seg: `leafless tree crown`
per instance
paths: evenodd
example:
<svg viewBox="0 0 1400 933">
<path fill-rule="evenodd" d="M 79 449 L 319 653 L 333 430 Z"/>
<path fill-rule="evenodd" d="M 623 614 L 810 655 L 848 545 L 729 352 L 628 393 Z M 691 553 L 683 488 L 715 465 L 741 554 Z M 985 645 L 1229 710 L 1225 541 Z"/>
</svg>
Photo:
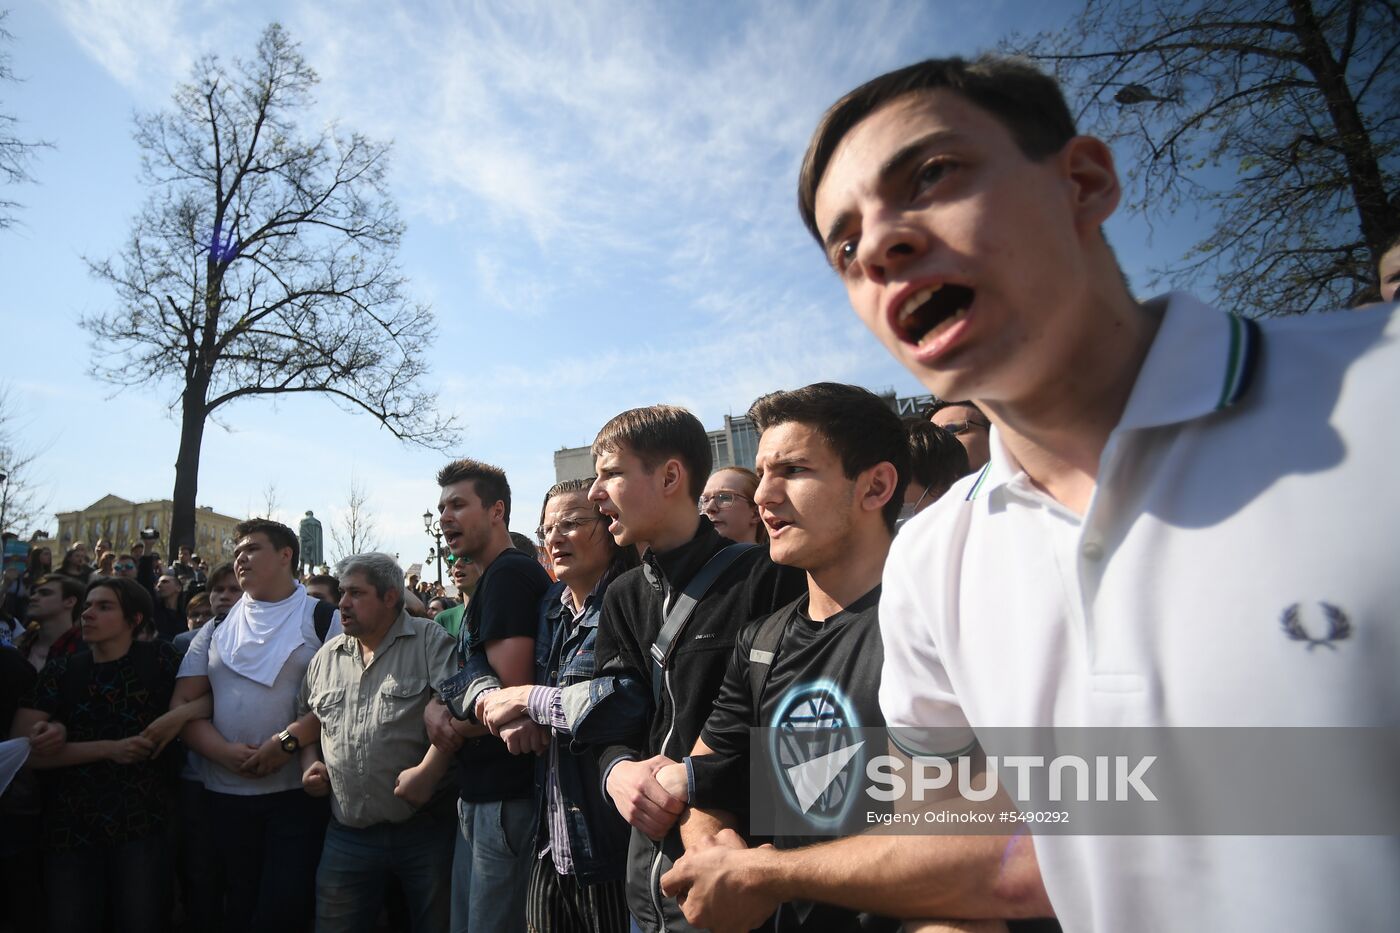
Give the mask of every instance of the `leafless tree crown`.
<svg viewBox="0 0 1400 933">
<path fill-rule="evenodd" d="M 129 241 L 117 257 L 88 261 L 93 274 L 113 286 L 116 306 L 83 320 L 93 337 L 97 376 L 119 386 L 142 387 L 164 382 L 178 387 L 182 423 L 171 543 L 192 523 L 200 444 L 206 419 L 229 402 L 259 396 L 316 392 L 375 417 L 397 438 L 436 449 L 456 440 L 453 422 L 437 415 L 434 394 L 421 386 L 435 321 L 429 309 L 410 300 L 395 260 L 403 228 L 384 184 L 389 146 L 330 126 L 309 134 L 303 129 L 317 77 L 280 25 L 265 30 L 251 60 L 226 65 L 212 55 L 197 62 L 192 80 L 176 89 L 171 109 L 137 117 L 135 136 L 143 152 L 142 176 L 151 196 L 133 223 Z"/>
<path fill-rule="evenodd" d="M 1385 243 L 1400 232 L 1400 6 L 1395 0 L 1227 0 L 1175 3 L 1164 0 L 1090 0 L 1078 18 L 1061 32 L 1008 42 L 1005 47 L 1053 67 L 1069 93 L 1082 102 L 1081 127 L 1113 142 L 1128 182 L 1129 207 L 1149 220 L 1190 210 L 1211 222 L 1209 233 L 1179 262 L 1158 269 L 1159 280 L 1214 284 L 1222 302 L 1233 308 L 1267 314 L 1351 305 L 1376 295 L 1376 264 Z"/>
</svg>

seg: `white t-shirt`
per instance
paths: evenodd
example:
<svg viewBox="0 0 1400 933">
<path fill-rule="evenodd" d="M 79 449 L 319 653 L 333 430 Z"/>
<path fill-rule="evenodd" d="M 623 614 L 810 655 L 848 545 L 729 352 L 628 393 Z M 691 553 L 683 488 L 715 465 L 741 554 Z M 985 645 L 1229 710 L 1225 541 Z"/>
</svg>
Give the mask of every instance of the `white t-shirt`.
<svg viewBox="0 0 1400 933">
<path fill-rule="evenodd" d="M 212 639 L 216 626 L 210 622 L 198 630 L 181 664 L 178 677 L 208 676 L 215 704 L 211 723 L 227 741 L 259 745 L 297 719 L 297 699 L 305 673 L 316 651 L 305 645 L 297 647 L 284 664 L 272 686 L 267 687 L 237 673 L 226 665 Z M 201 759 L 201 778 L 207 790 L 233 795 L 254 796 L 301 788 L 301 773 L 295 759 L 274 774 L 261 778 L 245 777 L 212 761 Z M 315 643 L 314 597 L 308 597 L 301 624 L 308 640 Z M 328 640 L 342 632 L 338 610 L 326 635 Z"/>
<path fill-rule="evenodd" d="M 1097 490 L 1085 516 L 1077 516 L 1034 487 L 992 432 L 992 461 L 903 528 L 887 562 L 880 616 L 886 662 L 879 699 L 889 726 L 1028 726 L 1400 726 L 1400 570 L 1396 566 L 1400 505 L 1400 424 L 1391 409 L 1400 397 L 1400 325 L 1389 307 L 1263 322 L 1252 382 L 1235 404 L 1248 329 L 1185 295 L 1173 295 L 1125 411 L 1101 459 Z M 1039 836 L 1034 839 L 1045 886 L 1066 930 L 1383 930 L 1400 924 L 1400 839 L 1383 837 Z M 1315 639 L 1328 634 L 1323 603 L 1345 612 L 1351 632 L 1319 651 L 1280 623 L 1292 606 Z"/>
</svg>

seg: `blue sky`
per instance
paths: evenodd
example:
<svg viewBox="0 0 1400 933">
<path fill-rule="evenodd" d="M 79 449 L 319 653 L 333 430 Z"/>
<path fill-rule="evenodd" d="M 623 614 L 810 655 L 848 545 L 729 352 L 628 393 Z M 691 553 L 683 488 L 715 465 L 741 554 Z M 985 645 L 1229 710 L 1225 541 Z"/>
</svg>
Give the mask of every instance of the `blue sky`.
<svg viewBox="0 0 1400 933">
<path fill-rule="evenodd" d="M 827 379 L 920 393 L 857 322 L 797 217 L 794 189 L 797 164 L 817 116 L 841 93 L 875 74 L 927 56 L 986 50 L 1011 31 L 1061 27 L 1076 5 L 1057 2 L 817 3 L 485 3 L 175 2 L 171 0 L 24 0 L 9 3 L 12 64 L 25 83 L 0 88 L 0 104 L 21 119 L 21 133 L 55 143 L 32 167 L 38 183 L 7 192 L 25 204 L 20 225 L 0 235 L 0 381 L 8 382 L 34 446 L 46 448 L 39 472 L 52 511 L 79 509 L 109 492 L 133 499 L 170 497 L 178 433 L 174 383 L 120 392 L 91 378 L 91 347 L 77 319 L 111 306 L 115 295 L 88 275 L 82 259 L 116 255 L 144 198 L 130 117 L 165 105 L 199 53 L 246 57 L 268 21 L 281 21 L 321 77 L 311 124 L 333 121 L 395 144 L 390 185 L 408 229 L 399 258 L 414 296 L 435 308 L 438 332 L 420 350 L 432 364 L 429 385 L 465 428 L 456 451 L 505 467 L 517 501 L 512 528 L 529 532 L 553 474 L 552 451 L 589 442 L 604 420 L 624 409 L 663 401 L 688 406 L 709 426 L 744 410 L 759 393 Z M 428 550 L 420 514 L 437 500 L 433 476 L 445 456 L 400 445 L 368 416 L 347 414 L 325 400 L 252 401 L 225 408 L 205 436 L 198 503 L 238 517 L 262 509 L 263 491 L 275 482 L 283 521 L 310 509 L 328 524 L 342 511 L 352 476 L 367 487 L 382 546 L 410 564 Z M 1190 224 L 1144 225 L 1123 216 L 1108 225 L 1130 279 L 1145 286 L 1147 267 L 1185 248 Z"/>
</svg>

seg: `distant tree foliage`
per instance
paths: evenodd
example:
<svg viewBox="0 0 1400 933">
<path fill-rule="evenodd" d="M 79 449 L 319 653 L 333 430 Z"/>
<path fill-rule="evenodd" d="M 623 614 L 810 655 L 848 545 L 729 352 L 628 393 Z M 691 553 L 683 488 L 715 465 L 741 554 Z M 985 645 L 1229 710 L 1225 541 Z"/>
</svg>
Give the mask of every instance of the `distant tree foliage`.
<svg viewBox="0 0 1400 933">
<path fill-rule="evenodd" d="M 8 112 L 0 99 L 0 187 L 7 187 L 33 181 L 29 171 L 29 167 L 36 150 L 51 146 L 46 142 L 26 139 L 19 135 L 17 118 Z M 18 82 L 12 68 L 10 55 L 4 46 L 14 39 L 4 26 L 9 14 L 8 10 L 0 10 L 0 85 Z M 14 225 L 16 211 L 21 204 L 0 193 L 0 231 Z"/>
<path fill-rule="evenodd" d="M 176 89 L 171 110 L 137 116 L 135 137 L 143 152 L 143 179 L 151 194 L 118 258 L 88 262 L 93 273 L 116 290 L 117 306 L 83 321 L 93 336 L 97 375 L 119 386 L 144 387 L 163 381 L 180 387 L 181 424 L 170 547 L 192 540 L 200 452 L 206 421 L 220 408 L 243 398 L 300 393 L 326 394 L 347 409 L 368 411 L 399 439 L 440 449 L 456 441 L 453 423 L 436 415 L 433 394 L 419 387 L 435 322 L 430 310 L 409 300 L 395 260 L 403 228 L 384 185 L 389 146 L 332 127 L 308 134 L 302 129 L 317 77 L 282 28 L 274 23 L 263 32 L 252 59 L 227 66 L 212 55 L 196 64 L 191 82 Z M 248 457 L 274 463 L 278 450 L 248 450 Z"/>
<path fill-rule="evenodd" d="M 1111 141 L 1128 182 L 1128 206 L 1150 220 L 1198 207 L 1213 222 L 1209 233 L 1180 261 L 1157 270 L 1161 278 L 1184 283 L 1212 282 L 1224 305 L 1233 309 L 1271 314 L 1348 306 L 1376 297 L 1376 265 L 1386 242 L 1400 232 L 1400 4 L 1393 0 L 1185 0 L 1090 0 L 1076 20 L 1060 32 L 1008 43 L 1008 48 L 1054 68 L 1073 100 L 1082 101 L 1081 128 Z"/>
</svg>

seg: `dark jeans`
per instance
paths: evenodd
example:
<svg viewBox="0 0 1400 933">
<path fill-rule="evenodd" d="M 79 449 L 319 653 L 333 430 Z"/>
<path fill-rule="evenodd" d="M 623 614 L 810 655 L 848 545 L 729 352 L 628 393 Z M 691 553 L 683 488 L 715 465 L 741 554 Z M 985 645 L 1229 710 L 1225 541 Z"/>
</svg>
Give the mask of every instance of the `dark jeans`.
<svg viewBox="0 0 1400 933">
<path fill-rule="evenodd" d="M 313 915 L 315 877 L 328 818 L 327 800 L 312 798 L 299 789 L 263 795 L 243 796 L 206 792 L 207 815 L 214 844 L 225 879 L 224 930 L 228 933 L 244 933 L 253 929 L 263 933 L 304 933 Z"/>
<path fill-rule="evenodd" d="M 164 831 L 159 831 L 134 840 L 105 846 L 45 852 L 44 863 L 48 894 L 49 930 L 53 933 L 90 933 L 106 929 L 106 916 L 111 915 L 116 933 L 160 933 L 167 929 L 170 912 L 171 873 Z"/>
<path fill-rule="evenodd" d="M 332 820 L 327 832 L 316 884 L 316 933 L 369 933 L 375 929 L 384 898 L 386 877 L 395 876 L 402 886 L 410 918 L 410 929 L 416 933 L 442 933 L 448 926 L 455 825 L 448 819 L 424 811 L 400 824 L 381 824 L 364 828 L 350 828 Z"/>
<path fill-rule="evenodd" d="M 177 818 L 174 825 L 177 837 L 178 872 L 186 933 L 219 933 L 223 911 L 223 885 L 208 818 L 206 795 L 203 785 L 197 781 L 181 779 L 179 783 Z"/>
</svg>

